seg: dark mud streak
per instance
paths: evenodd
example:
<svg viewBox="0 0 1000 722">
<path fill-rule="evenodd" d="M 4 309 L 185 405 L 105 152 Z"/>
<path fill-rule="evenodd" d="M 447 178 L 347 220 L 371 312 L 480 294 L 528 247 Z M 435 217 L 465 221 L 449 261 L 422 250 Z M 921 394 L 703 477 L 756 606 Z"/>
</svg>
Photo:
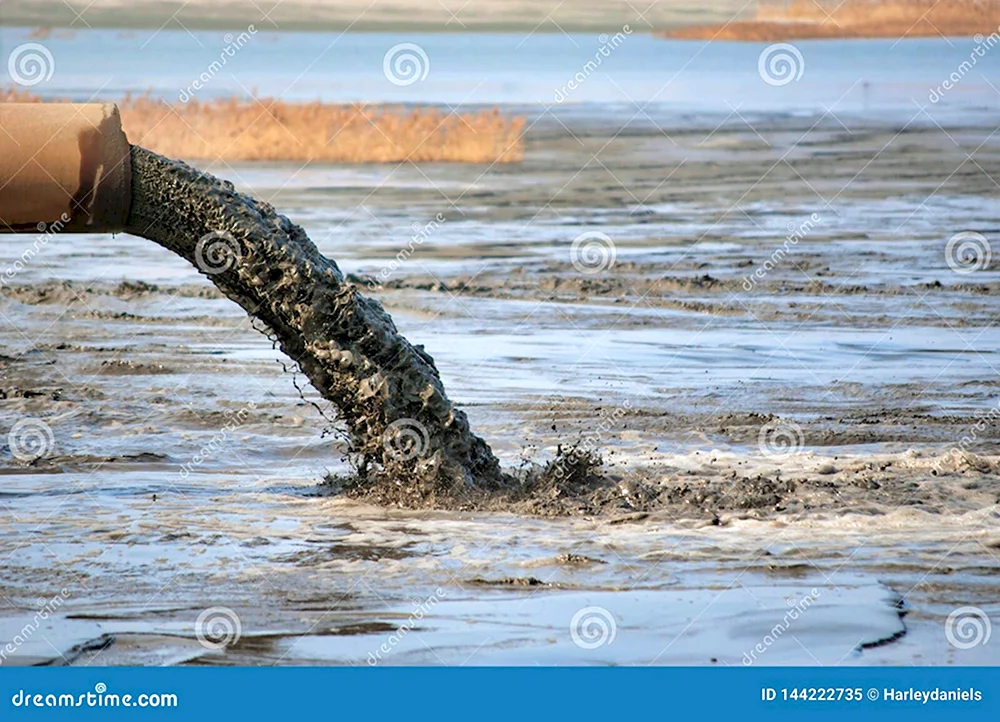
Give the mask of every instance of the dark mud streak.
<svg viewBox="0 0 1000 722">
<path fill-rule="evenodd" d="M 132 150 L 132 204 L 126 232 L 152 240 L 198 266 L 196 256 L 199 240 L 210 234 L 224 234 L 237 248 L 221 272 L 204 274 L 228 297 L 269 327 L 283 351 L 297 363 L 320 394 L 336 405 L 358 460 L 362 485 L 368 480 L 394 483 L 405 488 L 414 502 L 462 490 L 498 488 L 508 482 L 487 444 L 471 432 L 467 416 L 449 401 L 432 358 L 419 346 L 414 346 L 401 336 L 379 302 L 363 297 L 334 262 L 321 255 L 302 229 L 264 203 L 236 192 L 231 184 L 135 146 Z M 427 433 L 428 444 L 415 455 L 389 453 L 384 442 L 387 426 L 402 419 L 416 421 Z"/>
<path fill-rule="evenodd" d="M 858 645 L 857 650 L 860 651 L 877 648 L 891 644 L 903 638 L 907 635 L 909 630 L 906 623 L 905 618 L 909 611 L 905 599 L 901 594 L 892 600 L 892 605 L 897 611 L 902 629 L 886 637 L 868 642 L 863 642 Z"/>
<path fill-rule="evenodd" d="M 57 652 L 58 656 L 38 663 L 33 666 L 71 666 L 85 654 L 92 652 L 100 652 L 116 644 L 117 638 L 114 633 L 107 633 L 74 646 L 65 652 Z"/>
</svg>

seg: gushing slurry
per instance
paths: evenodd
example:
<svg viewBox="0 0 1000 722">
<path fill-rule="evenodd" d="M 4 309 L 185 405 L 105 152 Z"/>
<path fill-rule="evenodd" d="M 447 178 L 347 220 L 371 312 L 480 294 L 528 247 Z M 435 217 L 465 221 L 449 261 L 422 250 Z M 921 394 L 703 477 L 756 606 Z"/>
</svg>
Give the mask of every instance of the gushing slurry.
<svg viewBox="0 0 1000 722">
<path fill-rule="evenodd" d="M 126 230 L 154 241 L 197 265 L 225 295 L 269 327 L 284 353 L 293 359 L 323 396 L 334 403 L 347 426 L 361 481 L 405 480 L 406 493 L 422 498 L 474 488 L 491 488 L 505 480 L 488 444 L 471 432 L 467 416 L 448 399 L 433 360 L 420 345 L 411 345 L 399 332 L 379 302 L 362 296 L 334 262 L 322 256 L 303 230 L 266 204 L 236 192 L 231 184 L 178 162 L 133 146 L 133 203 Z"/>
</svg>

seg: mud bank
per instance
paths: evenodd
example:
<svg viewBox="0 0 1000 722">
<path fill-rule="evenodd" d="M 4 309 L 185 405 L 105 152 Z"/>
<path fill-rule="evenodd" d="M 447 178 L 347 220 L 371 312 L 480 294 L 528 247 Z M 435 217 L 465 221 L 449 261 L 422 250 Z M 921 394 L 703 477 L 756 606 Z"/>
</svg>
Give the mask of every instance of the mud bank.
<svg viewBox="0 0 1000 722">
<path fill-rule="evenodd" d="M 268 205 L 236 192 L 233 185 L 135 146 L 132 151 L 133 203 L 126 230 L 154 241 L 193 263 L 228 297 L 264 324 L 281 350 L 294 360 L 319 392 L 334 404 L 347 428 L 361 481 L 384 479 L 404 481 L 422 497 L 458 487 L 495 486 L 504 482 L 499 465 L 486 443 L 470 431 L 467 417 L 448 400 L 432 357 L 403 338 L 379 302 L 363 297 L 334 263 L 321 255 L 304 231 Z"/>
</svg>

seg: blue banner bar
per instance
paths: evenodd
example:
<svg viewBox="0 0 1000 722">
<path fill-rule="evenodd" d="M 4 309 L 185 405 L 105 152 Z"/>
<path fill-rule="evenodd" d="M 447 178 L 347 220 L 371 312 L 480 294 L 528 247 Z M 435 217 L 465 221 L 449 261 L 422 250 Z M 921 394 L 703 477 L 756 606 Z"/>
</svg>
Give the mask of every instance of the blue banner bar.
<svg viewBox="0 0 1000 722">
<path fill-rule="evenodd" d="M 0 719 L 141 719 L 284 720 L 307 712 L 314 719 L 398 719 L 402 722 L 528 718 L 584 720 L 635 719 L 719 719 L 723 715 L 740 715 L 740 719 L 793 720 L 850 716 L 852 721 L 898 719 L 948 719 L 964 714 L 993 720 L 1000 711 L 1000 670 L 993 668 L 895 668 L 443 668 L 0 668 Z"/>
</svg>

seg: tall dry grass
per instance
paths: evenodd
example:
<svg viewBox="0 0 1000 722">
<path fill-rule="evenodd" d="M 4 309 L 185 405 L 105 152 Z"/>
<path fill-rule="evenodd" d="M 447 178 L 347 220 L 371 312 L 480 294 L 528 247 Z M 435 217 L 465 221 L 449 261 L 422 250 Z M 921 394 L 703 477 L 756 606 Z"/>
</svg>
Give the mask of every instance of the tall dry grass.
<svg viewBox="0 0 1000 722">
<path fill-rule="evenodd" d="M 408 160 L 419 162 L 510 163 L 522 160 L 524 119 L 502 115 L 497 109 L 472 113 L 450 114 L 434 108 L 412 108 L 358 104 L 340 105 L 316 102 L 299 104 L 260 98 L 170 104 L 144 94 L 119 101 L 123 125 L 130 142 L 171 157 L 196 160 L 251 161 L 318 161 L 352 163 L 398 162 Z M 9 90 L 0 93 L 0 102 L 43 102 L 29 93 Z"/>
</svg>

